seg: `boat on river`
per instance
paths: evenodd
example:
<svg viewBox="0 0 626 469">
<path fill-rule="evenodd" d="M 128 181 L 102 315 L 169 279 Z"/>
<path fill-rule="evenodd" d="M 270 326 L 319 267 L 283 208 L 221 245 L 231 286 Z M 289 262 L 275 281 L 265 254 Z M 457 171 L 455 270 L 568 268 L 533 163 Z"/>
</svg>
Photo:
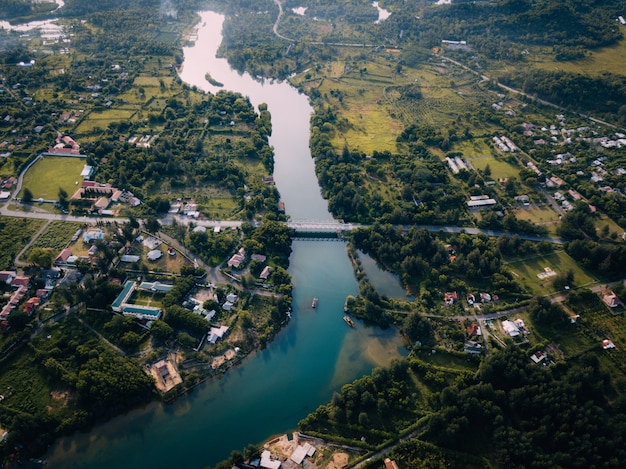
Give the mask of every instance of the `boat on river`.
<svg viewBox="0 0 626 469">
<path fill-rule="evenodd" d="M 353 328 L 354 327 L 354 323 L 352 319 L 348 315 L 344 315 L 343 318 L 343 319 L 346 323 L 349 326 Z"/>
<path fill-rule="evenodd" d="M 316 307 L 318 303 L 318 298 L 316 297 L 314 297 L 312 303 L 312 308 L 316 308 Z"/>
</svg>

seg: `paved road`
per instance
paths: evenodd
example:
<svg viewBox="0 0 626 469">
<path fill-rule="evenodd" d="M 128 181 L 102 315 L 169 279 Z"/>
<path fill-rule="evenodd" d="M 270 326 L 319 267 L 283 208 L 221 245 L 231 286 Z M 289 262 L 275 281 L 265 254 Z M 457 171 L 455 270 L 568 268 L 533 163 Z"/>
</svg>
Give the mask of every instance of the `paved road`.
<svg viewBox="0 0 626 469">
<path fill-rule="evenodd" d="M 6 204 L 0 208 L 0 215 L 49 220 L 58 220 L 91 224 L 112 222 L 123 223 L 129 222 L 128 218 L 97 217 L 77 216 L 44 212 L 10 210 Z M 413 227 L 420 229 L 425 229 L 432 232 L 437 232 L 479 234 L 490 236 L 512 235 L 516 234 L 522 239 L 533 241 L 547 241 L 553 244 L 563 244 L 563 240 L 555 237 L 541 236 L 475 228 L 471 227 L 425 225 L 402 225 L 403 229 L 407 230 Z M 222 227 L 239 228 L 246 222 L 229 220 L 202 220 L 190 218 L 182 215 L 174 215 L 170 214 L 160 220 L 163 225 L 171 225 L 175 220 L 177 224 L 211 227 Z M 329 223 L 326 229 L 313 222 L 311 225 L 316 231 L 325 232 L 347 231 L 368 226 L 364 225 L 345 223 Z M 286 223 L 295 227 L 307 225 L 299 222 Z"/>
</svg>

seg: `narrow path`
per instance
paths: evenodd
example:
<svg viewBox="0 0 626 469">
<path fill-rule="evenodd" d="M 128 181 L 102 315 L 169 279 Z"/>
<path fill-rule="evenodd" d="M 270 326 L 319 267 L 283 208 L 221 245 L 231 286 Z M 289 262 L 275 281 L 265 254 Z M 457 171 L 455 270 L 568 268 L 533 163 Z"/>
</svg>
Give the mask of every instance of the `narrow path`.
<svg viewBox="0 0 626 469">
<path fill-rule="evenodd" d="M 88 324 L 81 319 L 78 315 L 75 315 L 76 319 L 85 327 L 96 335 L 104 342 L 121 354 L 122 356 L 126 356 L 127 354 L 120 348 L 112 343 L 96 330 Z"/>
<path fill-rule="evenodd" d="M 282 35 L 278 32 L 278 27 L 284 13 L 281 1 L 279 0 L 274 0 L 274 3 L 278 6 L 279 10 L 279 13 L 275 22 L 273 26 L 273 33 L 278 37 L 284 40 L 289 41 L 295 41 L 295 40 Z"/>
<path fill-rule="evenodd" d="M 47 228 L 51 224 L 52 220 L 47 220 L 41 228 L 33 235 L 28 243 L 24 247 L 15 257 L 14 264 L 17 266 L 24 267 L 30 264 L 26 261 L 21 261 L 20 259 L 22 255 L 26 252 L 35 241 Z"/>
</svg>

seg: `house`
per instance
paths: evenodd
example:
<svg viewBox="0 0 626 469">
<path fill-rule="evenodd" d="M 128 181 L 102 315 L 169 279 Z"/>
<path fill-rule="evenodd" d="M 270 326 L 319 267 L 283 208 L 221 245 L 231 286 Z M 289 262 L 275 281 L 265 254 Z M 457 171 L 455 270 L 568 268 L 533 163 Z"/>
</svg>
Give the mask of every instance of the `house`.
<svg viewBox="0 0 626 469">
<path fill-rule="evenodd" d="M 497 201 L 495 199 L 491 198 L 486 195 L 480 196 L 471 196 L 469 201 L 467 203 L 468 208 L 472 209 L 486 207 L 496 205 Z"/>
<path fill-rule="evenodd" d="M 161 242 L 160 240 L 154 237 L 150 236 L 142 240 L 142 244 L 150 250 L 154 250 L 158 248 L 160 246 Z"/>
<path fill-rule="evenodd" d="M 252 254 L 251 257 L 251 259 L 262 263 L 266 261 L 266 256 L 261 254 Z"/>
<path fill-rule="evenodd" d="M 474 305 L 475 301 L 475 297 L 472 293 L 468 293 L 466 296 L 466 299 L 468 303 L 470 306 Z"/>
<path fill-rule="evenodd" d="M 487 303 L 491 301 L 492 299 L 491 295 L 489 293 L 483 292 L 479 294 L 481 302 L 483 303 Z"/>
<path fill-rule="evenodd" d="M 11 284 L 13 280 L 17 275 L 18 274 L 14 271 L 0 271 L 0 282 L 4 282 L 7 285 L 11 285 Z"/>
<path fill-rule="evenodd" d="M 302 464 L 305 458 L 308 457 L 313 456 L 316 450 L 314 446 L 307 442 L 303 445 L 298 445 L 289 457 L 294 463 L 298 465 Z"/>
<path fill-rule="evenodd" d="M 604 350 L 615 348 L 615 347 L 614 343 L 610 340 L 609 339 L 605 339 L 606 340 L 603 340 L 602 345 L 603 349 L 606 349 Z"/>
<path fill-rule="evenodd" d="M 471 323 L 467 328 L 467 332 L 468 336 L 477 336 L 481 335 L 481 330 L 480 326 L 476 323 Z"/>
<path fill-rule="evenodd" d="M 70 248 L 64 248 L 55 259 L 54 263 L 56 264 L 67 263 L 68 258 L 72 255 L 72 252 Z"/>
<path fill-rule="evenodd" d="M 15 276 L 11 283 L 12 288 L 13 287 L 26 287 L 29 285 L 30 281 L 30 277 L 26 276 Z"/>
<path fill-rule="evenodd" d="M 120 257 L 120 261 L 122 262 L 129 263 L 134 263 L 139 261 L 140 260 L 140 256 L 134 255 L 123 255 Z"/>
<path fill-rule="evenodd" d="M 104 232 L 100 229 L 91 229 L 83 233 L 83 241 L 85 244 L 89 244 L 95 241 L 100 240 L 104 238 Z"/>
<path fill-rule="evenodd" d="M 238 297 L 237 295 L 233 293 L 229 293 L 226 298 L 228 302 L 234 303 L 237 301 Z"/>
<path fill-rule="evenodd" d="M 232 302 L 227 301 L 222 305 L 222 309 L 225 311 L 230 311 L 234 305 Z"/>
<path fill-rule="evenodd" d="M 154 282 L 142 282 L 137 288 L 142 291 L 146 291 L 156 293 L 161 293 L 165 294 L 169 292 L 173 289 L 174 285 L 170 284 L 161 283 L 161 282 L 156 281 Z"/>
<path fill-rule="evenodd" d="M 392 460 L 389 458 L 384 459 L 385 469 L 399 469 L 399 467 L 395 461 L 396 460 Z"/>
<path fill-rule="evenodd" d="M 537 351 L 530 357 L 533 362 L 537 364 L 538 364 L 543 361 L 546 357 L 546 356 L 543 352 L 539 351 Z"/>
<path fill-rule="evenodd" d="M 456 291 L 454 292 L 446 292 L 444 295 L 444 301 L 446 305 L 452 305 L 454 302 L 458 300 L 458 295 Z"/>
<path fill-rule="evenodd" d="M 266 469 L 281 469 L 281 460 L 273 459 L 269 450 L 264 450 L 261 455 L 260 467 Z"/>
<path fill-rule="evenodd" d="M 259 277 L 259 278 L 263 280 L 267 280 L 267 279 L 271 273 L 271 268 L 270 266 L 266 266 L 261 273 Z"/>
<path fill-rule="evenodd" d="M 241 255 L 239 254 L 235 254 L 228 260 L 227 265 L 228 267 L 238 269 L 241 265 L 244 259 L 245 258 Z"/>
<path fill-rule="evenodd" d="M 31 316 L 34 311 L 39 305 L 41 300 L 39 297 L 35 296 L 36 297 L 31 297 L 24 305 L 24 313 L 25 313 L 29 316 Z"/>
<path fill-rule="evenodd" d="M 149 261 L 155 261 L 161 258 L 163 255 L 162 251 L 158 249 L 155 249 L 148 252 L 147 257 Z"/>
<path fill-rule="evenodd" d="M 84 165 L 83 169 L 79 175 L 85 179 L 89 180 L 92 175 L 93 175 L 94 169 L 92 166 L 88 165 Z"/>
<path fill-rule="evenodd" d="M 43 288 L 41 289 L 37 289 L 35 293 L 37 297 L 41 298 L 42 299 L 46 299 L 49 295 L 51 291 L 51 290 Z"/>
<path fill-rule="evenodd" d="M 130 304 L 125 304 L 122 308 L 122 314 L 125 316 L 132 316 L 138 319 L 141 319 L 149 321 L 156 320 L 160 319 L 161 315 L 161 309 L 155 307 L 145 306 Z"/>
<path fill-rule="evenodd" d="M 582 199 L 582 198 L 581 194 L 576 191 L 572 189 L 570 189 L 569 188 L 568 193 L 573 200 L 578 201 Z"/>
<path fill-rule="evenodd" d="M 228 326 L 220 326 L 218 327 L 212 326 L 207 336 L 207 341 L 212 344 L 215 344 L 219 339 L 223 338 L 223 337 L 228 330 Z"/>
<path fill-rule="evenodd" d="M 107 197 L 99 197 L 94 204 L 94 209 L 95 209 L 100 212 L 107 209 L 110 204 L 111 200 Z"/>
<path fill-rule="evenodd" d="M 520 332 L 518 327 L 512 321 L 506 320 L 502 322 L 502 326 L 505 333 L 511 337 L 514 337 L 519 336 Z"/>
<path fill-rule="evenodd" d="M 608 290 L 603 293 L 602 297 L 602 301 L 610 308 L 614 308 L 620 305 L 620 300 L 614 292 L 610 290 Z"/>
</svg>

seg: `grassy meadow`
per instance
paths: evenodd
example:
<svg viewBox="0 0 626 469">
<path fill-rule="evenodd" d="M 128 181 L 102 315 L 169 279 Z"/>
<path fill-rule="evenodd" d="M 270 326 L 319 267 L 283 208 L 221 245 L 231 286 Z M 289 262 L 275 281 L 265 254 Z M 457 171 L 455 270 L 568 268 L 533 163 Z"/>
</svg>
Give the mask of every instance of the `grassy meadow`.
<svg viewBox="0 0 626 469">
<path fill-rule="evenodd" d="M 572 258 L 563 251 L 556 251 L 547 255 L 541 255 L 529 258 L 518 260 L 510 260 L 507 264 L 507 266 L 514 276 L 523 286 L 531 289 L 533 293 L 543 295 L 556 292 L 552 284 L 556 276 L 541 279 L 536 276 L 545 271 L 546 267 L 552 269 L 557 275 L 566 273 L 571 270 L 574 274 L 574 285 L 571 287 L 578 287 L 590 284 L 598 280 L 586 272 L 574 262 Z"/>
<path fill-rule="evenodd" d="M 82 183 L 83 179 L 80 174 L 86 162 L 85 158 L 65 157 L 57 157 L 47 156 L 39 159 L 25 174 L 20 197 L 23 195 L 23 191 L 26 187 L 32 192 L 34 199 L 57 200 L 58 196 L 59 188 L 64 189 L 70 197 Z"/>
<path fill-rule="evenodd" d="M 616 45 L 599 49 L 592 52 L 588 56 L 583 59 L 572 61 L 557 62 L 552 59 L 551 55 L 535 54 L 529 56 L 529 61 L 534 67 L 552 71 L 560 71 L 590 75 L 600 75 L 606 72 L 622 75 L 624 74 L 624 59 L 626 56 L 626 39 L 623 39 Z"/>
</svg>

